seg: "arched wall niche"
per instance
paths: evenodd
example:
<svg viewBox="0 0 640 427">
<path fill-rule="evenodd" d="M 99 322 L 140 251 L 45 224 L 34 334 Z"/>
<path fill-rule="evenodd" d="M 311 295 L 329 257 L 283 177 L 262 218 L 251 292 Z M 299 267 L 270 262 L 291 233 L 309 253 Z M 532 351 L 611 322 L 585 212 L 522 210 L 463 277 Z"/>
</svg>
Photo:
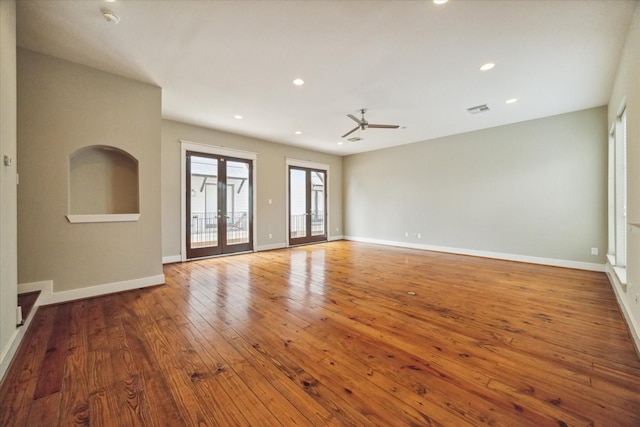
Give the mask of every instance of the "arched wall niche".
<svg viewBox="0 0 640 427">
<path fill-rule="evenodd" d="M 93 222 L 134 221 L 139 218 L 139 183 L 138 160 L 127 152 L 116 147 L 101 145 L 94 145 L 81 148 L 71 153 L 69 157 L 69 213 L 67 217 L 70 222 Z"/>
</svg>

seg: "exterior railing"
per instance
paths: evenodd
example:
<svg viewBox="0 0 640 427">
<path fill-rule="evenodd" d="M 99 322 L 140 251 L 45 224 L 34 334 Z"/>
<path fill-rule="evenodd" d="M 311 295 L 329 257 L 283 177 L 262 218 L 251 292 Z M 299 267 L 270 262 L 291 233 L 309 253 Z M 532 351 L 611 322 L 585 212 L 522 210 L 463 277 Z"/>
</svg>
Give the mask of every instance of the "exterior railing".
<svg viewBox="0 0 640 427">
<path fill-rule="evenodd" d="M 306 222 L 307 214 L 302 214 L 298 215 L 290 215 L 290 224 L 291 236 L 293 238 L 306 236 Z M 324 212 L 311 213 L 311 235 L 316 236 L 325 234 Z"/>
<path fill-rule="evenodd" d="M 214 246 L 218 244 L 218 215 L 214 213 L 196 212 L 191 215 L 191 247 Z M 227 214 L 226 222 L 227 226 L 227 243 L 238 243 L 248 241 L 248 217 L 247 212 L 236 212 Z"/>
<path fill-rule="evenodd" d="M 192 213 L 191 226 L 191 247 L 217 246 L 218 242 L 218 214 L 201 212 Z M 227 213 L 227 243 L 242 243 L 248 241 L 248 217 L 247 212 Z M 307 236 L 306 218 L 306 214 L 299 215 L 290 215 L 290 222 L 291 238 L 302 237 Z M 311 236 L 326 235 L 324 212 L 311 213 Z"/>
</svg>

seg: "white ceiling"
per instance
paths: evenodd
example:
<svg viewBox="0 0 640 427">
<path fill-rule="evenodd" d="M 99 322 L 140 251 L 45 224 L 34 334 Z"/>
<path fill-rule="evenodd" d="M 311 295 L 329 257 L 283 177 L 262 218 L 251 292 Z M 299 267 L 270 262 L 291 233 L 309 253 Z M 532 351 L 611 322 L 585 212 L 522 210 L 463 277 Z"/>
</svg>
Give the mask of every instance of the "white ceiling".
<svg viewBox="0 0 640 427">
<path fill-rule="evenodd" d="M 18 46 L 160 86 L 163 90 L 162 112 L 166 118 L 273 141 L 345 155 L 605 105 L 608 101 L 619 58 L 637 0 L 515 1 L 452 0 L 439 6 L 430 1 L 138 1 L 17 0 Z M 341 136 L 356 125 L 346 114 L 354 114 L 366 107 L 369 123 L 400 124 L 399 130 L 371 129 L 361 132 L 362 141 L 340 145 Z M 100 10 L 108 7 L 122 19 L 118 25 L 107 23 Z M 471 116 L 465 109 L 487 103 L 491 111 Z M 497 64 L 492 71 L 478 71 L 486 61 Z M 306 83 L 299 87 L 292 84 L 294 78 L 303 78 Z M 504 104 L 508 98 L 519 98 L 516 104 Z"/>
</svg>

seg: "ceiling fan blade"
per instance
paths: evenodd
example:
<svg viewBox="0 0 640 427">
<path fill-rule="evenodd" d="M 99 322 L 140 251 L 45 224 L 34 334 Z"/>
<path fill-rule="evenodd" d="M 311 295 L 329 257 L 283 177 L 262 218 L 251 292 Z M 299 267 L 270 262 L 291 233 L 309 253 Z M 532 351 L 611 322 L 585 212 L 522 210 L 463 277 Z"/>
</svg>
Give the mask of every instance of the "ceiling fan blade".
<svg viewBox="0 0 640 427">
<path fill-rule="evenodd" d="M 395 129 L 399 128 L 399 125 L 393 125 L 375 124 L 368 124 L 368 128 L 384 128 Z"/>
<path fill-rule="evenodd" d="M 360 128 L 360 126 L 356 126 L 356 127 L 342 136 L 342 138 L 343 138 L 349 135 L 354 132 Z"/>
<path fill-rule="evenodd" d="M 363 123 L 362 121 L 353 115 L 351 114 L 346 115 L 351 118 L 353 120 L 360 125 Z"/>
</svg>

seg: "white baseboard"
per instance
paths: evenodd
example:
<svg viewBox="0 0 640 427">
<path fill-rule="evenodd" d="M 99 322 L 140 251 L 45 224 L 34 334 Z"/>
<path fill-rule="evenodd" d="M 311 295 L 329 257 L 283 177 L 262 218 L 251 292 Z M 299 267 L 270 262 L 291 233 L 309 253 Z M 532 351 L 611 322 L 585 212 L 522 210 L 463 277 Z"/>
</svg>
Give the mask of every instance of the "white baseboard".
<svg viewBox="0 0 640 427">
<path fill-rule="evenodd" d="M 53 288 L 53 281 L 50 280 L 46 281 L 34 282 L 22 284 L 18 284 L 18 294 L 22 294 L 36 291 L 40 291 L 41 295 L 47 292 L 51 293 Z M 37 299 L 41 301 L 41 296 Z M 40 305 L 37 300 L 36 305 Z"/>
<path fill-rule="evenodd" d="M 164 256 L 162 259 L 162 263 L 165 264 L 180 262 L 182 261 L 182 259 L 181 255 L 174 255 L 172 256 Z"/>
<path fill-rule="evenodd" d="M 284 243 L 274 243 L 276 244 L 263 245 L 257 246 L 255 250 L 257 251 L 255 252 L 272 250 L 286 248 L 286 244 Z"/>
<path fill-rule="evenodd" d="M 330 236 L 328 239 L 328 241 L 331 241 L 344 240 L 344 236 L 343 235 L 340 235 L 336 236 Z"/>
<path fill-rule="evenodd" d="M 46 281 L 27 283 L 18 285 L 18 294 L 39 291 L 41 292 L 24 325 L 18 327 L 12 336 L 7 346 L 0 354 L 0 381 L 3 379 L 36 312 L 39 306 L 60 303 L 114 293 L 146 287 L 153 286 L 165 283 L 165 276 L 163 275 L 152 276 L 125 281 L 93 286 L 66 291 L 56 292 L 53 291 L 53 281 L 50 280 Z"/>
<path fill-rule="evenodd" d="M 124 281 L 92 286 L 88 287 L 65 291 L 53 292 L 53 281 L 48 281 L 20 284 L 18 286 L 18 294 L 35 291 L 41 291 L 36 305 L 46 305 L 66 302 L 81 299 L 94 297 L 119 292 L 157 285 L 165 283 L 165 275 L 159 275 Z"/>
<path fill-rule="evenodd" d="M 637 354 L 640 358 L 640 325 L 638 325 L 632 313 L 632 309 L 628 306 L 627 299 L 623 297 L 626 292 L 626 284 L 621 283 L 614 269 L 614 267 L 607 263 L 606 270 L 607 275 L 615 294 L 616 299 L 625 319 L 631 333 L 633 341 L 635 345 Z"/>
<path fill-rule="evenodd" d="M 26 319 L 24 324 L 16 329 L 12 335 L 7 346 L 0 354 L 0 384 L 1 384 L 20 345 L 26 333 L 37 310 L 37 306 L 34 306 Z"/>
<path fill-rule="evenodd" d="M 605 272 L 605 264 L 591 263 L 557 259 L 528 256 L 522 255 L 491 252 L 468 249 L 454 248 L 430 245 L 365 238 L 354 236 L 345 236 L 344 239 L 359 242 L 401 247 L 447 253 L 505 260 L 552 266 L 594 271 L 601 272 Z"/>
</svg>

